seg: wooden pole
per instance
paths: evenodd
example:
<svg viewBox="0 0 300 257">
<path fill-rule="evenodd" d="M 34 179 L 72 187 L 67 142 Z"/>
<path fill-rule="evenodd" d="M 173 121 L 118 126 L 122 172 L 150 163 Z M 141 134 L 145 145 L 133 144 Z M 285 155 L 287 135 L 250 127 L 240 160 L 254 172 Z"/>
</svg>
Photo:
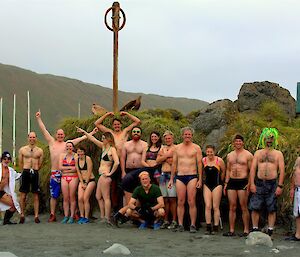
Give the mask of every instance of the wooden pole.
<svg viewBox="0 0 300 257">
<path fill-rule="evenodd" d="M 118 32 L 125 26 L 126 18 L 125 14 L 121 8 L 120 9 L 120 5 L 118 2 L 114 2 L 111 8 L 109 8 L 106 12 L 104 21 L 106 26 L 109 30 L 113 31 L 114 35 L 113 50 L 113 110 L 115 113 L 118 112 Z M 109 26 L 107 22 L 107 15 L 111 10 L 112 12 L 112 27 Z M 120 11 L 122 14 L 123 18 L 123 22 L 121 26 L 120 25 Z"/>
<path fill-rule="evenodd" d="M 3 130 L 3 99 L 1 96 L 0 101 L 0 154 L 2 154 L 2 146 Z"/>
<path fill-rule="evenodd" d="M 27 134 L 29 134 L 31 130 L 31 126 L 30 115 L 30 94 L 28 90 L 27 93 L 27 108 L 28 106 L 27 111 Z"/>
<path fill-rule="evenodd" d="M 16 163 L 16 94 L 14 94 L 13 97 L 13 136 L 12 134 L 13 140 L 13 147 L 12 160 L 14 167 Z"/>
</svg>

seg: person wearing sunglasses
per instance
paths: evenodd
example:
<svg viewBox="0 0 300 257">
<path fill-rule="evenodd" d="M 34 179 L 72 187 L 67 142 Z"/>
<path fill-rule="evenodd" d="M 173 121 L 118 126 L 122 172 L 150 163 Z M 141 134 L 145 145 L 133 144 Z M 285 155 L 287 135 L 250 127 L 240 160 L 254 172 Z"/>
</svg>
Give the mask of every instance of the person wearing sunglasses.
<svg viewBox="0 0 300 257">
<path fill-rule="evenodd" d="M 4 215 L 3 225 L 17 224 L 15 223 L 10 221 L 10 220 L 15 212 L 16 210 L 20 213 L 22 212 L 21 211 L 19 203 L 17 199 L 17 195 L 15 192 L 15 180 L 19 179 L 21 175 L 21 174 L 16 172 L 13 168 L 9 167 L 9 165 L 11 161 L 11 156 L 9 152 L 5 151 L 4 151 L 1 156 L 0 173 L 0 211 L 5 211 L 5 217 Z"/>
</svg>

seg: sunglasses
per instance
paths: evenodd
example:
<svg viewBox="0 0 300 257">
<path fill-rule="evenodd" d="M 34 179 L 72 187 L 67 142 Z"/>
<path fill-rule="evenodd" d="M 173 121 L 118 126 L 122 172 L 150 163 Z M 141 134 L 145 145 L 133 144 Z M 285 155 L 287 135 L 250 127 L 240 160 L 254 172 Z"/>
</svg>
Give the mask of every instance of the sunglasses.
<svg viewBox="0 0 300 257">
<path fill-rule="evenodd" d="M 132 133 L 137 133 L 138 134 L 142 132 L 139 130 L 132 130 Z"/>
</svg>

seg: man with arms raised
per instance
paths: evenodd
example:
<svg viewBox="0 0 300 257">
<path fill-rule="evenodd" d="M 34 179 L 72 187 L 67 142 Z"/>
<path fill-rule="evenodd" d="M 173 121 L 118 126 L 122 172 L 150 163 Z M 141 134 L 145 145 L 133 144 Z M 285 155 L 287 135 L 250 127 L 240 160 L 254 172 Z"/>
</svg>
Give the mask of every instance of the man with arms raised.
<svg viewBox="0 0 300 257">
<path fill-rule="evenodd" d="M 48 132 L 41 118 L 41 113 L 37 111 L 36 117 L 38 124 L 44 137 L 48 143 L 49 147 L 51 162 L 50 190 L 51 197 L 50 202 L 50 217 L 47 222 L 52 222 L 56 221 L 55 211 L 56 207 L 57 199 L 59 197 L 61 188 L 61 177 L 62 175 L 59 169 L 59 161 L 60 155 L 66 151 L 66 142 L 64 142 L 65 135 L 63 129 L 58 129 L 54 137 Z M 86 135 L 69 141 L 75 145 L 82 141 L 82 140 L 86 139 Z M 96 130 L 94 129 L 93 133 L 96 133 Z"/>
<path fill-rule="evenodd" d="M 229 153 L 227 157 L 227 167 L 225 180 L 224 187 L 224 195 L 228 194 L 229 206 L 229 232 L 222 234 L 225 236 L 235 236 L 235 226 L 236 214 L 237 202 L 239 199 L 240 207 L 241 205 L 243 223 L 244 225 L 243 236 L 247 236 L 249 233 L 249 222 L 250 218 L 249 213 L 247 206 L 248 200 L 248 177 L 251 166 L 253 155 L 248 151 L 244 149 L 244 137 L 238 134 L 233 137 L 233 143 L 235 150 Z"/>
<path fill-rule="evenodd" d="M 262 149 L 256 151 L 253 160 L 250 172 L 250 189 L 253 194 L 250 199 L 249 208 L 252 212 L 251 214 L 253 229 L 253 231 L 258 231 L 258 227 L 260 211 L 264 208 L 266 208 L 268 213 L 268 233 L 270 237 L 272 235 L 276 219 L 277 203 L 277 199 L 282 193 L 285 172 L 284 159 L 282 152 L 275 149 L 278 144 L 278 132 L 276 128 L 264 128 L 259 140 L 258 146 Z M 277 182 L 278 172 L 279 176 L 278 183 Z"/>
<path fill-rule="evenodd" d="M 165 217 L 164 222 L 160 228 L 164 228 L 175 229 L 177 226 L 177 212 L 176 207 L 177 209 L 176 196 L 177 198 L 176 192 L 176 188 L 174 184 L 171 188 L 168 188 L 168 184 L 170 180 L 171 174 L 171 168 L 173 160 L 173 153 L 175 149 L 173 133 L 167 129 L 163 135 L 164 140 L 166 145 L 161 148 L 158 154 L 156 161 L 157 163 L 162 164 L 160 181 L 159 185 L 162 195 L 164 199 L 165 209 L 166 214 Z M 171 224 L 169 224 L 169 212 L 171 212 L 172 220 Z"/>
<path fill-rule="evenodd" d="M 176 187 L 178 202 L 177 210 L 178 220 L 178 231 L 182 232 L 184 231 L 183 220 L 185 211 L 184 207 L 186 199 L 186 193 L 188 199 L 189 211 L 191 222 L 190 229 L 190 233 L 196 233 L 196 215 L 197 217 L 196 201 L 195 203 L 197 188 L 200 188 L 202 184 L 202 155 L 201 148 L 197 145 L 192 142 L 192 139 L 194 131 L 191 127 L 184 127 L 182 131 L 183 142 L 175 147 L 173 156 L 172 171 L 168 187 L 171 188 L 173 185 L 173 180 L 177 171 L 176 180 Z"/>
<path fill-rule="evenodd" d="M 122 130 L 122 123 L 120 119 L 114 118 L 112 122 L 112 129 L 108 128 L 102 124 L 105 119 L 111 116 L 115 116 L 113 112 L 109 112 L 105 114 L 101 117 L 95 122 L 95 126 L 102 132 L 109 132 L 113 135 L 115 143 L 115 145 L 118 155 L 119 159 L 121 159 L 121 156 L 122 148 L 124 144 L 128 139 L 129 133 L 134 127 L 139 125 L 141 120 L 127 112 L 121 111 L 120 114 L 122 116 L 126 116 L 134 122 L 127 127 Z M 118 206 L 121 199 L 119 199 L 120 195 L 120 192 L 118 192 L 117 187 L 118 182 L 120 182 L 121 176 L 121 171 L 120 166 L 119 166 L 115 173 L 115 177 L 117 178 L 112 181 L 112 207 L 114 210 L 119 209 L 117 208 L 121 206 Z"/>
<path fill-rule="evenodd" d="M 35 220 L 34 218 L 35 223 L 40 223 L 39 216 L 38 218 L 39 212 L 39 194 L 40 190 L 39 185 L 39 170 L 41 167 L 43 159 L 43 150 L 36 146 L 37 137 L 35 132 L 30 132 L 28 135 L 28 145 L 21 147 L 19 151 L 19 167 L 22 171 L 20 191 L 20 203 L 21 209 L 20 224 L 23 224 L 25 221 L 25 213 L 26 197 L 30 190 L 33 194 L 34 200 L 34 212 Z"/>
</svg>

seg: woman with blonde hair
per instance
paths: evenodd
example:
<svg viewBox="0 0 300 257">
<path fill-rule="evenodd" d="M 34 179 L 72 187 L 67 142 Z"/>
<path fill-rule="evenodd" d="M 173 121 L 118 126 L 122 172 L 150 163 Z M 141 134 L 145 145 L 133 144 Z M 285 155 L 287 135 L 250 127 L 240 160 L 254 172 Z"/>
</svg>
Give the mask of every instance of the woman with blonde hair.
<svg viewBox="0 0 300 257">
<path fill-rule="evenodd" d="M 112 133 L 108 132 L 103 133 L 102 138 L 102 142 L 97 139 L 93 136 L 88 133 L 84 130 L 78 127 L 78 132 L 84 133 L 87 137 L 92 142 L 102 149 L 102 151 L 99 169 L 99 179 L 97 185 L 96 193 L 96 197 L 98 202 L 101 214 L 101 218 L 108 224 L 111 225 L 110 219 L 111 213 L 111 207 L 110 188 L 112 180 L 119 164 L 119 160 L 115 146 L 114 139 Z"/>
</svg>

